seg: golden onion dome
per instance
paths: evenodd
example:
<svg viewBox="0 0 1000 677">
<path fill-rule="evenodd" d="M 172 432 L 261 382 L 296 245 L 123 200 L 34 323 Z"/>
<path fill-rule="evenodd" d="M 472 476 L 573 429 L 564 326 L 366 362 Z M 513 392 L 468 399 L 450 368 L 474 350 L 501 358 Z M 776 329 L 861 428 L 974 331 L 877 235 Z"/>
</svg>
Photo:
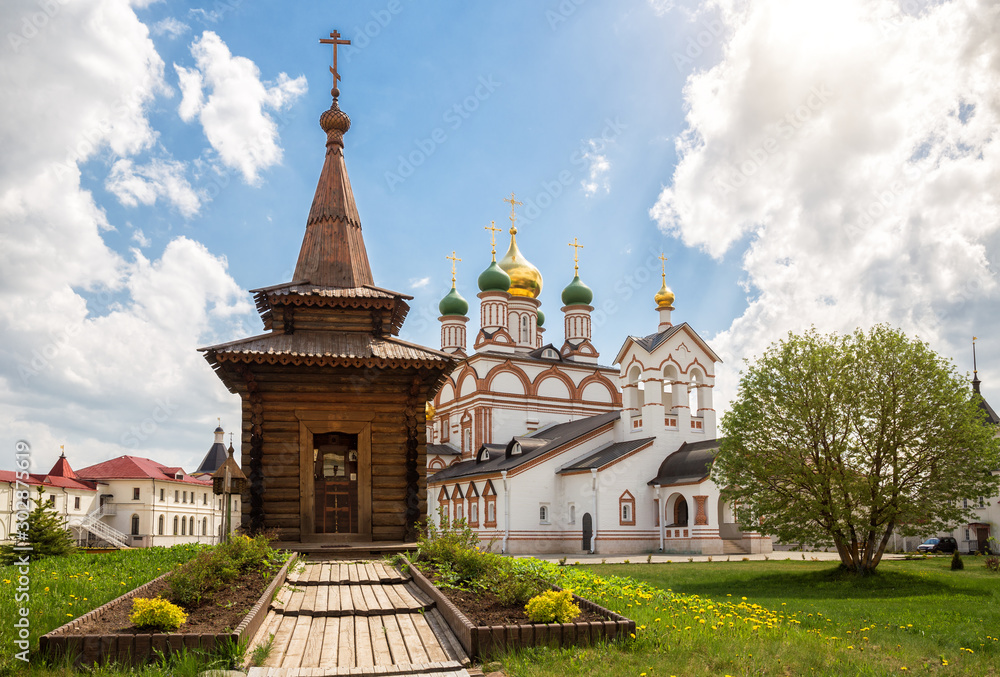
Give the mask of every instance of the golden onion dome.
<svg viewBox="0 0 1000 677">
<path fill-rule="evenodd" d="M 518 248 L 516 242 L 517 227 L 510 228 L 511 239 L 510 246 L 506 254 L 499 263 L 499 267 L 511 278 L 509 293 L 514 296 L 536 298 L 540 295 L 542 288 L 542 276 L 539 270 L 525 258 Z"/>
<path fill-rule="evenodd" d="M 658 309 L 673 309 L 673 303 L 675 299 L 675 295 L 665 283 L 665 276 L 660 289 L 656 294 L 654 298 Z"/>
</svg>

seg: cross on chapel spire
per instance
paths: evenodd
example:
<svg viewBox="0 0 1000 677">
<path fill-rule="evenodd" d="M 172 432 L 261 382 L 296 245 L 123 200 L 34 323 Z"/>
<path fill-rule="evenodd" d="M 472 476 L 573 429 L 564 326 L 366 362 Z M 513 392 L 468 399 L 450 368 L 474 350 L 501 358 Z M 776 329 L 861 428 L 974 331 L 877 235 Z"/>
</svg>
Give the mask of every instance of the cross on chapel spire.
<svg viewBox="0 0 1000 677">
<path fill-rule="evenodd" d="M 658 257 L 661 262 L 661 274 L 664 285 L 665 283 L 665 263 L 668 259 L 661 251 L 661 255 Z"/>
<path fill-rule="evenodd" d="M 333 87 L 331 93 L 335 99 L 339 94 L 338 83 L 341 79 L 338 69 L 338 51 L 337 49 L 339 45 L 351 45 L 350 40 L 340 40 L 341 34 L 336 30 L 330 34 L 330 39 L 320 39 L 321 44 L 333 44 L 333 64 L 329 69 L 333 77 Z"/>
</svg>

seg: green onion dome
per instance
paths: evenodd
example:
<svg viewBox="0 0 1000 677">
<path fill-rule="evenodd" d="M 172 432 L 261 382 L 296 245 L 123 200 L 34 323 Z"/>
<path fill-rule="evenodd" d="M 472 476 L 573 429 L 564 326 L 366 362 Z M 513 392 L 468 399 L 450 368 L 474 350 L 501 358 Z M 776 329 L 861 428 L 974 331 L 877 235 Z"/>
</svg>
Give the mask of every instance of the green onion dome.
<svg viewBox="0 0 1000 677">
<path fill-rule="evenodd" d="M 545 316 L 542 310 L 538 308 L 537 313 L 537 327 L 542 328 L 544 324 Z"/>
<path fill-rule="evenodd" d="M 562 301 L 565 306 L 580 305 L 590 305 L 593 299 L 593 293 L 591 289 L 581 281 L 579 275 L 576 275 L 571 282 L 562 292 L 561 297 Z"/>
<path fill-rule="evenodd" d="M 439 303 L 439 310 L 442 316 L 466 316 L 469 308 L 468 302 L 458 293 L 454 285 L 449 292 Z"/>
<path fill-rule="evenodd" d="M 481 273 L 478 279 L 478 284 L 480 291 L 484 292 L 497 291 L 507 292 L 511 284 L 511 277 L 493 260 L 488 268 Z"/>
</svg>

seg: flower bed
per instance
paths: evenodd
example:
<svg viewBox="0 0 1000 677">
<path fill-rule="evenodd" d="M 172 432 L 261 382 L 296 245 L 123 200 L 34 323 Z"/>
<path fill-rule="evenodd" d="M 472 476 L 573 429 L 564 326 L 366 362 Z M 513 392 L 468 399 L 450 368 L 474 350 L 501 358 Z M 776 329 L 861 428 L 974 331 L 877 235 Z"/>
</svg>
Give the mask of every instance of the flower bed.
<svg viewBox="0 0 1000 677">
<path fill-rule="evenodd" d="M 530 623 L 482 626 L 475 624 L 415 566 L 404 558 L 404 563 L 417 586 L 434 601 L 437 608 L 459 640 L 468 655 L 474 659 L 486 657 L 507 649 L 525 647 L 586 645 L 635 635 L 636 622 L 578 596 L 573 596 L 574 601 L 582 610 L 606 620 L 586 621 L 577 621 L 566 623 Z M 560 590 L 559 586 L 551 585 L 553 589 Z"/>
<path fill-rule="evenodd" d="M 55 658 L 71 655 L 75 664 L 80 665 L 116 661 L 139 664 L 151 658 L 156 651 L 166 654 L 184 649 L 213 652 L 229 644 L 236 645 L 253 637 L 263 621 L 273 596 L 284 582 L 289 568 L 296 559 L 292 554 L 271 579 L 265 590 L 234 629 L 207 628 L 203 631 L 184 631 L 183 625 L 178 632 L 169 633 L 144 631 L 129 629 L 115 631 L 93 632 L 94 626 L 101 627 L 100 619 L 131 608 L 133 599 L 154 595 L 165 588 L 168 573 L 40 637 L 38 650 Z"/>
</svg>

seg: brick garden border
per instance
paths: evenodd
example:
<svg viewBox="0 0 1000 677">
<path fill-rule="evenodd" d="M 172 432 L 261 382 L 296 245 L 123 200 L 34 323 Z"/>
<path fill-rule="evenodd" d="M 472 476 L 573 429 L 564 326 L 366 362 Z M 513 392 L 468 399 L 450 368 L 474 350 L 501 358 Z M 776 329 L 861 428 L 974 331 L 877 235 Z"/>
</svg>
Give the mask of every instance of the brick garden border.
<svg viewBox="0 0 1000 677">
<path fill-rule="evenodd" d="M 574 594 L 574 602 L 584 609 L 608 617 L 606 621 L 562 623 L 479 626 L 471 622 L 435 585 L 404 557 L 404 564 L 416 585 L 434 601 L 436 607 L 456 636 L 470 658 L 477 659 L 511 648 L 542 646 L 583 646 L 630 636 L 636 630 L 636 622 Z M 554 589 L 561 590 L 560 586 L 552 585 Z"/>
<path fill-rule="evenodd" d="M 234 631 L 228 633 L 210 634 L 160 633 L 144 634 L 72 635 L 66 633 L 101 613 L 110 606 L 140 596 L 155 583 L 168 576 L 169 572 L 133 590 L 42 636 L 39 640 L 39 652 L 57 658 L 68 655 L 73 657 L 76 666 L 116 661 L 138 665 L 152 658 L 157 651 L 166 654 L 184 649 L 211 652 L 229 640 L 235 644 L 245 640 L 250 641 L 262 624 L 274 595 L 285 581 L 289 568 L 297 560 L 297 553 L 293 553 L 277 573 L 262 595 Z"/>
</svg>

